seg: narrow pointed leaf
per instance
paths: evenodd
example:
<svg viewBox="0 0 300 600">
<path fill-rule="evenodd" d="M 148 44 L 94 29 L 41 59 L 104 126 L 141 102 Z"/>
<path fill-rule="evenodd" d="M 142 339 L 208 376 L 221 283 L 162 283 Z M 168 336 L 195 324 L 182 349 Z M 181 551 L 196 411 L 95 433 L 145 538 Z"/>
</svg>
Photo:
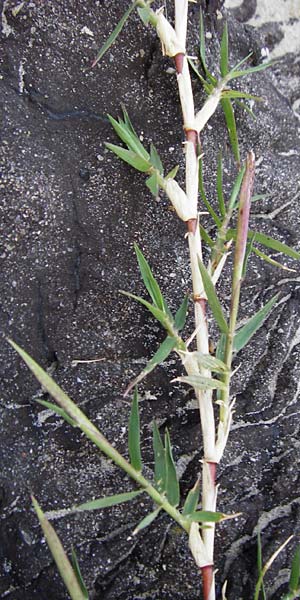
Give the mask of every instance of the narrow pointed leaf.
<svg viewBox="0 0 300 600">
<path fill-rule="evenodd" d="M 289 543 L 293 536 L 290 536 L 272 555 L 267 561 L 263 567 L 255 587 L 254 600 L 259 600 L 261 588 L 262 588 L 263 580 L 267 572 L 270 568 L 273 563 L 276 559 L 279 554 L 281 553 L 285 546 Z"/>
<path fill-rule="evenodd" d="M 252 249 L 254 253 L 258 256 L 263 260 L 271 265 L 286 271 L 292 272 L 296 272 L 296 269 L 291 268 L 284 265 L 257 249 L 258 248 L 253 247 Z"/>
<path fill-rule="evenodd" d="M 140 7 L 136 9 L 141 19 L 146 26 L 150 21 L 150 12 L 148 7 Z"/>
<path fill-rule="evenodd" d="M 242 275 L 243 279 L 246 275 L 247 267 L 249 258 L 252 251 L 253 249 L 254 251 L 253 244 L 254 244 L 255 236 L 246 244 L 246 248 L 243 266 Z"/>
<path fill-rule="evenodd" d="M 278 299 L 279 295 L 277 293 L 273 298 L 266 303 L 256 314 L 247 321 L 245 325 L 238 330 L 234 337 L 234 341 L 233 346 L 235 353 L 239 352 L 243 347 L 245 347 L 251 338 L 262 325 L 276 303 Z"/>
<path fill-rule="evenodd" d="M 147 364 L 140 374 L 135 378 L 133 382 L 132 381 L 126 390 L 125 395 L 127 395 L 131 389 L 139 383 L 153 370 L 166 359 L 175 347 L 177 343 L 176 338 L 168 336 L 162 343 L 159 347 L 157 351 L 152 358 Z"/>
<path fill-rule="evenodd" d="M 201 237 L 204 241 L 209 246 L 212 248 L 214 247 L 214 243 L 212 239 L 204 228 L 201 224 L 199 224 Z"/>
<path fill-rule="evenodd" d="M 136 535 L 138 532 L 147 527 L 155 520 L 159 513 L 161 509 L 161 507 L 157 507 L 154 511 L 150 513 L 144 518 L 142 520 L 134 530 L 132 535 Z"/>
<path fill-rule="evenodd" d="M 144 492 L 144 490 L 135 490 L 137 491 L 127 492 L 123 493 L 105 497 L 86 502 L 74 507 L 74 510 L 83 511 L 89 511 L 102 509 L 112 507 L 122 503 L 130 501 L 140 494 Z"/>
<path fill-rule="evenodd" d="M 54 529 L 45 516 L 36 499 L 32 496 L 32 502 L 51 553 L 56 563 L 59 572 L 70 595 L 73 600 L 86 600 L 86 597 L 82 591 L 70 562 L 68 559 L 61 542 Z"/>
<path fill-rule="evenodd" d="M 211 378 L 206 377 L 199 375 L 194 375 L 192 376 L 184 376 L 176 378 L 174 381 L 177 381 L 188 384 L 196 389 L 204 390 L 209 389 L 220 389 L 227 390 L 226 385 L 222 382 L 218 380 Z"/>
<path fill-rule="evenodd" d="M 13 347 L 23 360 L 39 382 L 46 390 L 70 416 L 75 421 L 77 426 L 81 428 L 84 425 L 93 426 L 84 414 L 50 376 L 47 372 L 42 369 L 31 357 L 30 355 L 14 342 L 12 340 L 8 339 L 9 344 Z M 78 424 L 75 420 L 78 419 Z"/>
<path fill-rule="evenodd" d="M 196 352 L 194 353 L 197 359 L 200 366 L 206 369 L 219 373 L 224 373 L 228 371 L 227 367 L 223 361 L 209 354 L 203 354 L 200 352 Z"/>
<path fill-rule="evenodd" d="M 131 121 L 128 113 L 124 105 L 122 104 L 123 117 L 124 121 L 125 124 L 128 130 L 137 138 L 138 138 L 138 136 L 135 130 Z"/>
<path fill-rule="evenodd" d="M 136 471 L 142 471 L 142 463 L 140 443 L 140 426 L 139 407 L 138 392 L 136 386 L 134 393 L 129 422 L 128 439 L 128 446 L 130 461 L 131 465 L 135 468 Z"/>
<path fill-rule="evenodd" d="M 121 159 L 137 170 L 143 172 L 147 172 L 150 168 L 151 165 L 143 158 L 134 152 L 130 150 L 126 150 L 125 148 L 109 143 L 105 143 L 105 146 L 109 149 Z"/>
<path fill-rule="evenodd" d="M 222 217 L 224 217 L 226 213 L 224 198 L 223 191 L 223 183 L 222 162 L 222 154 L 220 151 L 218 159 L 217 174 L 217 194 L 219 206 L 220 213 Z"/>
<path fill-rule="evenodd" d="M 92 64 L 92 68 L 98 63 L 107 51 L 112 45 L 115 41 L 123 28 L 127 20 L 132 12 L 136 7 L 136 3 L 134 1 L 128 8 L 122 17 L 113 31 L 102 46 Z"/>
<path fill-rule="evenodd" d="M 213 208 L 209 202 L 207 198 L 204 186 L 203 175 L 203 163 L 201 157 L 199 160 L 199 190 L 202 200 L 210 215 L 211 215 L 217 226 L 219 229 L 221 226 L 221 221 L 215 212 Z"/>
<path fill-rule="evenodd" d="M 191 513 L 187 516 L 187 517 L 189 521 L 198 522 L 210 522 L 215 523 L 219 522 L 223 520 L 227 520 L 228 516 L 220 512 L 206 511 L 196 511 Z"/>
<path fill-rule="evenodd" d="M 227 22 L 225 22 L 222 36 L 220 54 L 220 68 L 221 76 L 224 78 L 227 74 L 229 69 L 228 68 L 228 27 Z"/>
<path fill-rule="evenodd" d="M 155 306 L 168 315 L 170 319 L 172 319 L 172 315 L 162 294 L 159 286 L 153 274 L 149 264 L 145 258 L 143 254 L 137 244 L 135 242 L 134 246 L 141 274 L 146 288 Z"/>
<path fill-rule="evenodd" d="M 243 92 L 236 90 L 227 90 L 225 89 L 222 93 L 222 98 L 233 99 L 233 100 L 242 98 L 243 99 L 250 99 L 256 101 L 263 101 L 263 98 L 260 97 L 249 93 Z"/>
<path fill-rule="evenodd" d="M 134 134 L 131 129 L 127 127 L 127 125 L 121 121 L 119 122 L 115 120 L 112 116 L 108 115 L 108 118 L 112 126 L 119 137 L 128 147 L 131 151 L 139 155 L 143 158 L 148 162 L 150 162 L 150 156 L 143 146 L 134 131 Z"/>
<path fill-rule="evenodd" d="M 174 179 L 175 178 L 179 168 L 179 165 L 176 165 L 165 177 L 166 180 L 170 179 Z"/>
<path fill-rule="evenodd" d="M 199 502 L 200 490 L 200 484 L 199 479 L 189 492 L 185 501 L 182 512 L 183 516 L 187 516 L 196 511 Z"/>
<path fill-rule="evenodd" d="M 234 72 L 235 71 L 239 70 L 241 66 L 247 62 L 251 57 L 253 53 L 254 52 L 250 52 L 249 54 L 240 61 L 231 69 L 230 74 Z"/>
<path fill-rule="evenodd" d="M 154 197 L 157 198 L 159 193 L 159 187 L 157 175 L 158 174 L 154 173 L 146 180 L 146 185 L 150 190 Z"/>
<path fill-rule="evenodd" d="M 76 423 L 75 422 L 63 409 L 56 405 L 50 402 L 39 399 L 36 399 L 36 402 L 45 407 L 51 410 L 56 414 L 61 417 L 72 426 L 76 427 Z"/>
<path fill-rule="evenodd" d="M 166 475 L 166 492 L 167 498 L 171 505 L 176 506 L 179 504 L 180 499 L 179 482 L 178 482 L 176 470 L 171 447 L 170 438 L 168 430 L 166 430 L 165 437 L 165 453 Z"/>
<path fill-rule="evenodd" d="M 156 307 L 163 311 L 165 307 L 165 303 L 161 291 L 157 282 L 153 275 L 152 271 L 148 262 L 141 251 L 137 244 L 135 242 L 134 247 L 138 262 L 143 281 L 148 292 L 152 300 Z"/>
<path fill-rule="evenodd" d="M 296 260 L 300 260 L 300 253 L 287 245 L 269 236 L 261 233 L 249 230 L 248 233 L 248 238 L 251 239 L 255 234 L 255 242 L 265 246 L 273 250 L 284 254 Z M 226 240 L 232 239 L 236 239 L 236 229 L 231 229 L 227 231 Z"/>
<path fill-rule="evenodd" d="M 134 128 L 127 111 L 124 105 L 122 103 L 122 109 L 124 122 L 123 123 L 121 119 L 119 119 L 120 123 L 125 125 L 129 133 L 130 132 L 131 133 L 135 140 L 135 142 L 138 147 L 140 151 L 139 154 L 141 154 L 146 160 L 150 160 L 150 156 L 148 152 L 147 152 L 139 138 L 138 134 L 137 133 Z"/>
<path fill-rule="evenodd" d="M 247 104 L 237 99 L 235 99 L 235 104 L 239 107 L 241 108 L 248 113 L 253 120 L 256 121 L 256 117 L 254 113 Z"/>
<path fill-rule="evenodd" d="M 217 359 L 222 361 L 223 363 L 225 360 L 225 356 L 226 342 L 227 338 L 226 334 L 221 334 L 219 340 L 217 344 L 216 353 L 216 357 Z"/>
<path fill-rule="evenodd" d="M 129 463 L 115 448 L 86 416 L 74 402 L 70 398 L 43 369 L 21 348 L 9 338 L 8 341 L 24 361 L 39 382 L 56 401 L 70 416 L 85 435 L 91 441 L 107 456 L 117 465 L 125 471 L 133 479 L 138 482 L 142 479 L 144 488 L 148 483 L 140 474 L 136 473 Z"/>
<path fill-rule="evenodd" d="M 298 590 L 300 582 L 300 546 L 298 546 L 296 550 L 295 554 L 293 558 L 290 576 L 289 583 L 289 590 L 294 593 Z"/>
<path fill-rule="evenodd" d="M 237 162 L 240 163 L 240 153 L 238 139 L 236 123 L 235 118 L 233 107 L 230 99 L 222 96 L 221 100 L 221 104 L 224 114 L 227 128 L 230 142 L 234 156 Z"/>
<path fill-rule="evenodd" d="M 78 582 L 82 592 L 85 599 L 85 600 L 89 600 L 89 596 L 88 591 L 82 576 L 79 564 L 74 548 L 72 548 L 72 566 Z"/>
<path fill-rule="evenodd" d="M 199 72 L 193 61 L 189 58 L 188 57 L 188 62 L 191 67 L 193 71 L 199 79 L 205 91 L 208 95 L 212 92 L 215 86 L 211 83 L 208 83 L 205 79 Z"/>
<path fill-rule="evenodd" d="M 275 64 L 270 62 L 268 63 L 261 64 L 244 70 L 234 70 L 230 72 L 231 73 L 227 75 L 228 81 L 236 78 L 241 77 L 258 72 L 262 71 L 274 65 L 272 64 Z"/>
<path fill-rule="evenodd" d="M 224 316 L 222 307 L 215 291 L 215 288 L 210 276 L 207 271 L 203 263 L 199 259 L 199 267 L 205 292 L 206 293 L 208 302 L 211 309 L 216 322 L 218 324 L 219 328 L 222 333 L 228 333 L 228 325 Z"/>
<path fill-rule="evenodd" d="M 205 34 L 203 18 L 203 14 L 201 9 L 200 7 L 199 24 L 199 40 L 200 44 L 199 45 L 199 51 L 202 64 L 203 67 L 206 72 L 207 67 L 206 66 L 206 55 L 205 38 Z"/>
<path fill-rule="evenodd" d="M 206 62 L 205 38 L 205 34 L 202 10 L 200 8 L 200 17 L 199 26 L 200 40 L 199 51 L 203 69 L 207 78 L 214 86 L 217 85 L 217 81 L 215 77 L 209 72 Z"/>
<path fill-rule="evenodd" d="M 270 197 L 270 195 L 266 194 L 256 194 L 252 196 L 251 201 L 252 203 L 255 202 L 266 199 Z"/>
<path fill-rule="evenodd" d="M 135 300 L 145 306 L 151 313 L 164 327 L 168 332 L 173 333 L 173 324 L 165 313 L 144 299 L 140 297 L 125 291 L 121 291 L 121 293 Z"/>
<path fill-rule="evenodd" d="M 157 490 L 162 494 L 166 489 L 166 472 L 165 455 L 165 451 L 161 436 L 159 430 L 155 421 L 153 423 L 153 441 L 154 461 L 155 481 Z"/>
<path fill-rule="evenodd" d="M 241 186 L 245 172 L 246 168 L 245 165 L 244 165 L 239 172 L 235 180 L 232 190 L 228 205 L 228 209 L 231 210 L 235 209 L 238 205 L 238 198 Z"/>
<path fill-rule="evenodd" d="M 187 313 L 189 297 L 190 296 L 186 295 L 177 312 L 176 313 L 174 321 L 174 325 L 177 331 L 181 331 L 185 325 Z"/>
<path fill-rule="evenodd" d="M 262 574 L 263 567 L 262 558 L 262 553 L 261 536 L 260 531 L 258 531 L 257 544 L 257 567 L 259 578 Z M 262 587 L 261 589 L 263 600 L 267 600 L 263 580 L 263 576 L 262 579 Z"/>
<path fill-rule="evenodd" d="M 280 252 L 297 260 L 300 260 L 300 253 L 287 245 L 271 237 L 266 235 L 259 232 L 251 232 L 250 230 L 249 234 L 251 237 L 255 235 L 255 241 L 273 250 Z"/>
<path fill-rule="evenodd" d="M 153 166 L 153 167 L 157 169 L 162 176 L 163 174 L 163 166 L 161 160 L 154 144 L 151 144 L 150 149 L 150 161 Z"/>
</svg>

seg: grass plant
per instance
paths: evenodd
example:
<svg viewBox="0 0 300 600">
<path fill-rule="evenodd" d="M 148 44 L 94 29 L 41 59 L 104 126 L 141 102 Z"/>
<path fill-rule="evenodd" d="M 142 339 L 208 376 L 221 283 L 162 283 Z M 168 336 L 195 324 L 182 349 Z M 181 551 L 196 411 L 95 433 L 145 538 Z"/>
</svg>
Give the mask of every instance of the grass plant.
<svg viewBox="0 0 300 600">
<path fill-rule="evenodd" d="M 214 538 L 216 524 L 237 515 L 226 515 L 217 511 L 217 469 L 225 450 L 234 411 L 234 403 L 230 394 L 233 358 L 242 350 L 265 321 L 278 300 L 278 294 L 273 297 L 241 327 L 237 326 L 241 287 L 246 274 L 249 257 L 253 253 L 279 267 L 286 268 L 267 254 L 268 250 L 278 251 L 298 261 L 300 253 L 263 233 L 249 229 L 251 203 L 256 199 L 253 194 L 255 159 L 252 149 L 242 160 L 240 151 L 234 109 L 235 102 L 259 100 L 256 96 L 231 88 L 235 80 L 265 69 L 270 65 L 247 66 L 249 56 L 233 67 L 229 66 L 228 30 L 225 24 L 220 46 L 219 78 L 212 74 L 206 61 L 204 25 L 202 14 L 200 18 L 198 63 L 188 57 L 186 49 L 188 0 L 174 0 L 175 26 L 167 20 L 162 9 L 154 11 L 150 0 L 134 0 L 95 58 L 93 67 L 116 40 L 133 11 L 137 11 L 144 24 L 154 28 L 161 42 L 162 52 L 174 60 L 185 135 L 185 190 L 176 180 L 178 166 L 166 175 L 162 160 L 153 144 L 149 148 L 143 145 L 125 109 L 118 119 L 108 116 L 120 144 L 106 143 L 107 148 L 130 166 L 143 174 L 148 189 L 155 198 L 161 191 L 166 194 L 178 218 L 186 224 L 186 236 L 190 254 L 192 293 L 183 298 L 175 315 L 170 309 L 148 261 L 139 247 L 135 245 L 136 258 L 147 295 L 143 298 L 127 290 L 121 293 L 146 307 L 165 331 L 165 339 L 139 375 L 127 385 L 126 396 L 134 390 L 128 432 L 128 461 L 119 453 L 58 385 L 26 352 L 14 343 L 10 342 L 54 401 L 39 401 L 61 416 L 73 427 L 79 428 L 93 443 L 135 482 L 136 490 L 99 499 L 71 508 L 67 512 L 101 509 L 128 501 L 146 493 L 156 506 L 135 528 L 135 534 L 152 523 L 160 511 L 165 511 L 186 533 L 192 556 L 202 576 L 202 596 L 204 600 L 215 600 Z M 198 403 L 203 447 L 201 482 L 197 481 L 185 498 L 181 498 L 179 482 L 169 432 L 162 434 L 154 422 L 153 431 L 154 474 L 151 481 L 144 476 L 140 436 L 139 400 L 137 385 L 173 352 L 180 358 L 185 374 L 178 374 L 175 380 L 192 387 Z M 223 110 L 229 138 L 236 164 L 236 173 L 229 196 L 225 197 L 223 189 L 223 163 L 219 154 L 216 178 L 217 209 L 207 197 L 203 176 L 203 160 L 200 136 L 205 135 L 205 127 L 219 106 Z M 33 503 L 48 543 L 71 597 L 77 600 L 89 598 L 75 557 L 69 561 L 56 534 L 34 498 Z M 226 312 L 215 285 L 221 280 L 227 259 L 233 253 L 230 304 Z M 258 551 L 258 578 L 254 599 L 266 598 L 264 575 L 287 541 L 263 567 L 260 541 Z M 299 595 L 299 550 L 297 550 L 291 571 L 289 590 L 284 600 L 291 600 Z M 195 108 L 191 72 L 195 73 L 207 96 L 202 108 Z M 219 336 L 216 353 L 211 354 L 207 314 L 212 314 Z M 199 220 L 199 196 L 215 227 L 214 237 Z M 190 301 L 194 308 L 193 335 L 187 340 L 183 333 Z M 203 242 L 209 252 L 209 260 L 203 264 Z"/>
</svg>

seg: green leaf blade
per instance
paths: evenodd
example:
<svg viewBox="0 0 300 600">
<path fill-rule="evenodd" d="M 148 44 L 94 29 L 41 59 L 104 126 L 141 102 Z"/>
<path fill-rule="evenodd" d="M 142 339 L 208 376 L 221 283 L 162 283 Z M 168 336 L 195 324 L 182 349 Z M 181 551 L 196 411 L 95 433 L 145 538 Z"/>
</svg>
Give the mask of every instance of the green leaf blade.
<svg viewBox="0 0 300 600">
<path fill-rule="evenodd" d="M 228 518 L 226 515 L 220 512 L 206 511 L 196 511 L 187 516 L 188 520 L 195 522 L 206 522 L 217 523 Z"/>
<path fill-rule="evenodd" d="M 135 387 L 134 395 L 130 414 L 128 434 L 128 447 L 130 459 L 130 462 L 136 471 L 141 472 L 142 470 L 142 463 L 140 441 L 140 428 L 139 403 L 137 387 Z"/>
<path fill-rule="evenodd" d="M 142 371 L 127 388 L 124 395 L 126 396 L 131 390 L 135 386 L 139 383 L 151 372 L 160 364 L 165 360 L 176 346 L 177 342 L 176 338 L 168 336 L 162 343 L 150 361 L 148 361 L 147 365 Z"/>
<path fill-rule="evenodd" d="M 154 173 L 146 180 L 146 185 L 151 192 L 154 197 L 157 198 L 159 193 L 159 185 L 157 175 L 158 174 Z"/>
<path fill-rule="evenodd" d="M 163 326 L 170 334 L 172 338 L 173 332 L 173 325 L 170 320 L 168 316 L 162 311 L 141 297 L 135 295 L 129 292 L 121 291 L 122 294 L 137 301 L 147 308 L 151 313 Z"/>
<path fill-rule="evenodd" d="M 144 492 L 144 490 L 135 490 L 137 491 L 128 492 L 117 494 L 86 502 L 74 507 L 74 510 L 79 511 L 90 511 L 102 509 L 112 507 L 122 503 L 130 501 L 136 497 Z"/>
<path fill-rule="evenodd" d="M 272 66 L 273 66 L 274 62 L 268 62 L 270 63 L 265 63 L 249 68 L 242 70 L 236 70 L 236 68 L 235 68 L 227 75 L 228 81 L 237 78 L 263 71 L 268 68 Z"/>
<path fill-rule="evenodd" d="M 208 302 L 211 309 L 216 322 L 218 324 L 219 328 L 222 333 L 228 333 L 228 325 L 224 316 L 222 307 L 215 291 L 215 288 L 210 276 L 207 271 L 203 263 L 199 260 L 198 262 L 200 271 L 205 292 L 206 293 Z"/>
<path fill-rule="evenodd" d="M 152 512 L 147 515 L 142 520 L 133 531 L 133 535 L 136 535 L 138 532 L 147 527 L 155 520 L 159 513 L 162 507 L 158 507 Z"/>
<path fill-rule="evenodd" d="M 153 423 L 153 441 L 154 461 L 155 481 L 157 490 L 161 493 L 165 492 L 166 488 L 166 472 L 165 455 L 165 451 L 161 436 L 159 430 L 155 421 Z"/>
<path fill-rule="evenodd" d="M 174 325 L 177 331 L 181 331 L 184 327 L 185 325 L 188 307 L 189 296 L 187 295 L 186 295 L 182 303 L 176 313 L 174 321 Z"/>
<path fill-rule="evenodd" d="M 224 363 L 225 362 L 226 348 L 226 342 L 227 338 L 226 334 L 221 334 L 221 335 L 217 344 L 216 353 L 216 359 L 219 360 Z"/>
<path fill-rule="evenodd" d="M 228 63 L 228 27 L 227 22 L 225 22 L 221 41 L 220 56 L 220 68 L 221 76 L 224 78 L 227 74 L 229 70 Z"/>
<path fill-rule="evenodd" d="M 150 158 L 149 153 L 145 149 L 141 143 L 135 131 L 128 127 L 125 122 L 122 121 L 118 122 L 110 115 L 107 116 L 111 124 L 119 138 L 126 144 L 131 151 L 141 156 L 145 161 L 149 162 Z"/>
<path fill-rule="evenodd" d="M 223 361 L 209 354 L 204 354 L 200 352 L 196 352 L 194 353 L 198 361 L 199 365 L 205 369 L 222 374 L 226 373 L 229 370 Z"/>
<path fill-rule="evenodd" d="M 177 173 L 179 169 L 179 165 L 177 165 L 171 169 L 165 177 L 166 180 L 170 179 L 174 179 L 175 178 Z"/>
<path fill-rule="evenodd" d="M 262 325 L 268 316 L 278 299 L 278 293 L 273 298 L 266 303 L 254 316 L 250 318 L 244 326 L 235 333 L 233 346 L 234 352 L 238 353 L 241 349 L 245 347 L 249 341 L 256 332 Z"/>
<path fill-rule="evenodd" d="M 202 225 L 201 226 L 201 222 L 199 225 L 200 229 L 201 239 L 203 239 L 206 244 L 211 248 L 214 248 L 214 242 Z"/>
<path fill-rule="evenodd" d="M 232 189 L 231 194 L 228 205 L 228 209 L 230 210 L 234 210 L 238 205 L 238 198 L 240 191 L 242 183 L 246 169 L 245 164 L 240 170 L 236 178 Z"/>
<path fill-rule="evenodd" d="M 124 148 L 111 143 L 106 142 L 104 145 L 122 160 L 137 170 L 141 172 L 148 172 L 151 165 L 143 158 L 134 152 L 130 150 Z"/>
<path fill-rule="evenodd" d="M 184 376 L 176 378 L 174 381 L 178 381 L 190 385 L 196 389 L 204 390 L 209 389 L 216 389 L 227 390 L 226 385 L 221 381 L 212 378 L 206 377 L 199 375 L 193 375 L 189 376 Z"/>
<path fill-rule="evenodd" d="M 74 548 L 72 548 L 72 566 L 77 579 L 79 585 L 84 596 L 85 600 L 89 600 L 89 596 L 88 591 L 83 578 L 82 575 L 77 557 Z"/>
<path fill-rule="evenodd" d="M 176 469 L 173 457 L 171 444 L 170 440 L 170 436 L 168 430 L 166 430 L 165 437 L 165 453 L 166 475 L 166 494 L 168 500 L 172 506 L 178 506 L 180 499 L 180 495 L 179 484 L 177 476 Z"/>
<path fill-rule="evenodd" d="M 104 43 L 100 49 L 97 55 L 92 64 L 92 68 L 98 63 L 113 44 L 122 30 L 126 22 L 130 15 L 136 7 L 136 2 L 132 2 L 116 26 L 113 31 Z"/>
<path fill-rule="evenodd" d="M 300 584 L 300 546 L 298 546 L 294 555 L 292 563 L 290 576 L 289 583 L 289 590 L 292 592 L 297 592 Z"/>
<path fill-rule="evenodd" d="M 70 595 L 73 600 L 86 600 L 86 595 L 83 593 L 73 569 L 60 540 L 54 529 L 45 516 L 41 508 L 35 498 L 32 496 L 32 502 L 48 545 L 59 572 Z"/>
<path fill-rule="evenodd" d="M 222 97 L 224 98 L 236 100 L 234 99 L 248 99 L 256 101 L 264 101 L 261 97 L 250 94 L 251 93 L 242 92 L 238 90 L 224 90 L 222 93 Z"/>
<path fill-rule="evenodd" d="M 267 600 L 266 596 L 264 583 L 263 580 L 263 570 L 262 555 L 262 551 L 261 536 L 260 531 L 258 531 L 257 544 L 257 563 L 258 575 L 261 580 L 262 584 L 261 589 L 263 600 Z"/>
<path fill-rule="evenodd" d="M 43 399 L 36 399 L 36 402 L 41 405 L 48 409 L 49 409 L 59 416 L 63 418 L 66 422 L 75 427 L 76 427 L 76 423 L 75 422 L 63 409 L 56 405 L 50 402 L 42 400 Z"/>
<path fill-rule="evenodd" d="M 279 268 L 286 271 L 294 272 L 297 270 L 286 266 L 279 262 L 262 252 L 257 248 L 253 246 L 252 247 L 252 251 L 263 260 L 269 264 L 277 268 Z M 253 236 L 251 241 L 253 244 L 256 238 Z"/>
<path fill-rule="evenodd" d="M 213 219 L 218 229 L 221 227 L 221 221 L 215 212 L 213 208 L 207 198 L 204 185 L 203 172 L 203 162 L 201 158 L 199 158 L 199 169 L 198 173 L 199 179 L 199 190 L 201 198 L 203 202 L 209 213 Z"/>
<path fill-rule="evenodd" d="M 187 496 L 183 507 L 183 511 L 182 512 L 183 516 L 187 516 L 195 512 L 199 503 L 200 489 L 200 481 L 198 480 L 191 490 L 189 492 Z"/>
<path fill-rule="evenodd" d="M 240 154 L 237 130 L 235 118 L 234 111 L 231 100 L 228 98 L 223 96 L 221 99 L 221 105 L 225 118 L 227 128 L 230 142 L 235 159 L 240 165 Z"/>
<path fill-rule="evenodd" d="M 159 286 L 156 280 L 153 275 L 152 271 L 148 262 L 145 258 L 143 254 L 137 244 L 135 242 L 134 247 L 138 262 L 141 275 L 146 288 L 155 306 L 161 311 L 166 312 L 166 304 L 165 302 Z"/>
<path fill-rule="evenodd" d="M 271 249 L 282 253 L 296 260 L 300 260 L 300 253 L 287 245 L 267 235 L 263 234 L 259 232 L 249 232 L 250 236 L 255 235 L 255 242 L 263 245 Z"/>
<path fill-rule="evenodd" d="M 150 161 L 153 167 L 158 170 L 161 175 L 163 175 L 163 166 L 159 155 L 154 144 L 151 143 L 150 150 Z"/>
<path fill-rule="evenodd" d="M 205 31 L 204 27 L 203 14 L 201 9 L 200 8 L 199 29 L 199 41 L 200 39 L 199 47 L 199 52 L 203 69 L 208 80 L 215 86 L 217 85 L 217 81 L 215 77 L 209 72 L 206 62 L 205 36 Z"/>
<path fill-rule="evenodd" d="M 217 194 L 219 206 L 220 213 L 222 217 L 225 217 L 226 211 L 224 198 L 223 191 L 223 184 L 222 163 L 222 154 L 220 151 L 218 159 L 217 172 Z"/>
</svg>

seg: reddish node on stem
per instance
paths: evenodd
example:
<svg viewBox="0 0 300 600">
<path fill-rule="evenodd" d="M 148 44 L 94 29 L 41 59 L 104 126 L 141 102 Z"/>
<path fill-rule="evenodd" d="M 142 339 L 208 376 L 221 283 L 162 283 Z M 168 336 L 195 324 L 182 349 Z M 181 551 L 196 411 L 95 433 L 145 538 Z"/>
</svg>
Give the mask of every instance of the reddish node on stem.
<svg viewBox="0 0 300 600">
<path fill-rule="evenodd" d="M 193 146 L 197 146 L 198 138 L 198 133 L 196 130 L 192 129 L 186 129 L 185 132 L 186 136 L 186 140 L 191 142 L 195 145 Z"/>
<path fill-rule="evenodd" d="M 197 219 L 195 218 L 193 219 L 189 219 L 187 222 L 186 220 L 187 228 L 188 233 L 193 233 L 191 234 L 195 235 L 197 228 Z"/>
<path fill-rule="evenodd" d="M 197 131 L 193 129 L 185 129 L 185 132 L 186 140 L 193 143 L 194 149 L 196 156 L 198 156 L 198 149 L 200 146 L 200 142 L 199 135 Z"/>
<path fill-rule="evenodd" d="M 216 478 L 217 463 L 213 462 L 207 462 L 207 463 L 209 470 L 212 481 L 215 486 Z"/>
<path fill-rule="evenodd" d="M 202 577 L 203 589 L 203 600 L 209 600 L 211 590 L 213 583 L 213 565 L 208 565 L 206 566 L 201 568 Z"/>
<path fill-rule="evenodd" d="M 183 68 L 184 56 L 185 56 L 184 53 L 178 53 L 174 58 L 175 65 L 176 69 L 176 71 L 178 75 L 182 73 Z"/>
</svg>

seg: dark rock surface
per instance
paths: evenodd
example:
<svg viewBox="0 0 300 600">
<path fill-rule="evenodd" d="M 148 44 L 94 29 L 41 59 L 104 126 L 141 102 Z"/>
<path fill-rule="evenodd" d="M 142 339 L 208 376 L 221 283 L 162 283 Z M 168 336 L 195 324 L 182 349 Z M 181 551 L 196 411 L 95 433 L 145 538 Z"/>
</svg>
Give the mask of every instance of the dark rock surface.
<svg viewBox="0 0 300 600">
<path fill-rule="evenodd" d="M 118 162 L 104 147 L 105 140 L 115 140 L 105 114 L 119 115 L 122 102 L 147 143 L 153 140 L 162 156 L 166 169 L 183 162 L 181 149 L 182 131 L 175 77 L 166 71 L 172 64 L 162 56 L 154 33 L 133 16 L 117 43 L 94 71 L 88 68 L 98 49 L 124 11 L 127 2 L 28 1 L 22 4 L 9 0 L 3 5 L 0 61 L 1 139 L 1 315 L 1 441 L 2 451 L 0 485 L 1 518 L 0 597 L 9 600 L 63 600 L 67 597 L 30 506 L 30 492 L 34 493 L 45 511 L 63 508 L 96 497 L 130 489 L 130 482 L 80 435 L 33 401 L 46 396 L 4 339 L 7 334 L 26 349 L 61 384 L 120 451 L 126 452 L 126 430 L 130 404 L 122 398 L 125 385 L 140 370 L 162 339 L 162 332 L 144 310 L 119 294 L 118 289 L 142 292 L 132 244 L 138 242 L 148 257 L 172 307 L 176 308 L 190 285 L 185 230 L 171 212 L 165 199 L 155 203 L 145 188 L 143 177 Z M 243 512 L 241 517 L 218 528 L 216 560 L 219 586 L 228 578 L 228 600 L 251 600 L 256 580 L 256 529 L 260 528 L 265 559 L 292 533 L 296 536 L 278 560 L 270 577 L 270 599 L 279 600 L 300 530 L 299 437 L 299 266 L 289 259 L 282 261 L 296 271 L 279 271 L 256 258 L 252 260 L 244 287 L 240 319 L 248 317 L 279 289 L 281 303 L 237 362 L 240 367 L 233 380 L 233 392 L 236 396 L 236 415 L 226 454 L 219 471 L 219 509 L 229 512 Z M 68 551 L 74 545 L 92 598 L 99 600 L 196 600 L 200 593 L 199 577 L 188 550 L 185 537 L 163 516 L 136 538 L 130 534 L 151 505 L 137 502 L 113 509 L 55 520 L 54 524 Z M 265 102 L 256 107 L 256 122 L 238 110 L 242 156 L 252 147 L 258 159 L 256 191 L 268 196 L 253 208 L 252 225 L 299 249 L 299 119 L 293 110 L 299 91 L 299 58 L 289 55 L 266 72 L 245 80 L 243 88 L 264 97 Z M 170 428 L 176 460 L 181 458 L 183 495 L 194 483 L 200 468 L 198 415 L 186 390 L 168 383 L 177 370 L 172 357 L 140 386 L 145 463 L 152 468 L 150 424 L 154 417 Z M 233 167 L 222 115 L 218 111 L 203 138 L 208 192 L 213 193 L 217 149 L 222 147 L 229 174 Z M 253 51 L 258 61 L 262 42 L 253 29 L 229 19 L 233 63 Z M 218 33 L 223 23 L 215 19 L 206 21 L 211 35 L 209 60 L 216 65 Z M 191 5 L 191 54 L 197 38 L 197 6 Z M 72 367 L 72 360 L 102 359 Z M 195 97 L 199 108 L 204 97 L 200 88 Z M 230 284 L 221 290 L 226 305 Z"/>
</svg>

